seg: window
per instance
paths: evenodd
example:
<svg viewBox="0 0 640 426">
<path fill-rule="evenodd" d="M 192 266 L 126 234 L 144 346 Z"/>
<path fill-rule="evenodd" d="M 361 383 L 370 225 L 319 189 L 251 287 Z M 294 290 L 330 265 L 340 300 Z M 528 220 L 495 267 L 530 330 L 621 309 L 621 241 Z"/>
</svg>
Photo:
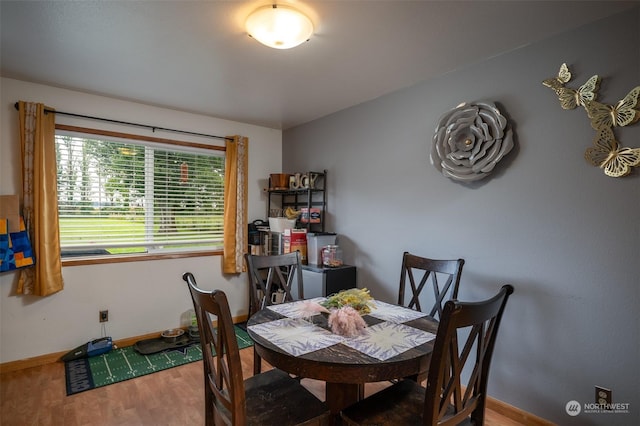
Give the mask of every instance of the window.
<svg viewBox="0 0 640 426">
<path fill-rule="evenodd" d="M 91 134 L 87 128 L 80 132 L 57 129 L 56 136 L 58 207 L 62 256 L 131 254 L 135 253 L 158 254 L 220 249 L 223 241 L 224 187 L 224 148 L 180 142 L 152 142 L 153 138 L 141 139 L 132 135 L 103 133 Z"/>
</svg>

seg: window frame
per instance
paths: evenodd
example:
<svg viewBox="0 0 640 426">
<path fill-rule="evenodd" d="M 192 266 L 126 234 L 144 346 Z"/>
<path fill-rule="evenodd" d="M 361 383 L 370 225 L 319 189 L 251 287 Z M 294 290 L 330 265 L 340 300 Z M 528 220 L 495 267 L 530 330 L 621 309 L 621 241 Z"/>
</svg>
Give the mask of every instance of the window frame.
<svg viewBox="0 0 640 426">
<path fill-rule="evenodd" d="M 186 258 L 191 257 L 200 257 L 216 255 L 223 255 L 223 248 L 208 250 L 189 250 L 161 253 L 144 253 L 122 254 L 96 255 L 61 257 L 61 262 L 63 266 L 77 266 L 82 265 L 115 263 L 156 260 Z M 126 133 L 122 132 L 60 124 L 55 124 L 56 130 L 99 136 L 161 144 L 171 146 L 194 148 L 226 152 L 226 147 L 201 143 Z"/>
</svg>

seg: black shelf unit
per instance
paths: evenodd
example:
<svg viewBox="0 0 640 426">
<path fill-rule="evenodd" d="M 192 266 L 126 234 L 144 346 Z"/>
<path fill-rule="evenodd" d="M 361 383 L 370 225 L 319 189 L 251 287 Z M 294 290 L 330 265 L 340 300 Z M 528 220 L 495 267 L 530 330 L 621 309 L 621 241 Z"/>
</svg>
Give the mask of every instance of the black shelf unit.
<svg viewBox="0 0 640 426">
<path fill-rule="evenodd" d="M 278 208 L 285 209 L 288 207 L 298 210 L 306 208 L 309 213 L 309 222 L 303 222 L 299 216 L 296 225 L 297 228 L 305 228 L 310 232 L 324 232 L 326 219 L 326 210 L 327 200 L 326 189 L 327 169 L 320 172 L 311 171 L 304 173 L 308 175 L 317 175 L 313 187 L 314 188 L 284 189 L 271 189 L 272 185 L 269 179 L 267 211 L 267 218 L 273 204 L 279 201 Z M 320 223 L 311 223 L 311 208 L 317 208 L 320 212 Z"/>
</svg>

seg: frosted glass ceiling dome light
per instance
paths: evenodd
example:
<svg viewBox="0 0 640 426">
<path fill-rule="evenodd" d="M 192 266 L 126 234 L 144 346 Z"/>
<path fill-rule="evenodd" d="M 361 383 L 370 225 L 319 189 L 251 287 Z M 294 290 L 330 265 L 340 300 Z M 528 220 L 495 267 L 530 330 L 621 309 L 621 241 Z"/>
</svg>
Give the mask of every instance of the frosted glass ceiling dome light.
<svg viewBox="0 0 640 426">
<path fill-rule="evenodd" d="M 245 23 L 248 34 L 264 45 L 277 49 L 287 49 L 295 47 L 309 39 L 313 32 L 313 24 L 309 18 L 305 15 L 293 8 L 285 5 L 274 5 L 260 7 L 250 14 Z"/>
</svg>

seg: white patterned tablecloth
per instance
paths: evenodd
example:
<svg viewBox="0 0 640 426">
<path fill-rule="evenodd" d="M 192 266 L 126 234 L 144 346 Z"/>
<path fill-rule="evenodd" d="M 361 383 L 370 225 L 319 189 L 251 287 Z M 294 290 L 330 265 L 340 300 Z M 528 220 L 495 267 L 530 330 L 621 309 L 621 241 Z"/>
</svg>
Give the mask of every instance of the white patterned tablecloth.
<svg viewBox="0 0 640 426">
<path fill-rule="evenodd" d="M 284 316 L 291 318 L 305 318 L 310 316 L 304 308 L 311 302 L 320 303 L 327 299 L 323 297 L 315 298 L 285 303 L 271 305 L 267 306 L 267 308 Z"/>
<path fill-rule="evenodd" d="M 402 323 L 425 316 L 426 314 L 402 307 L 383 302 L 375 301 L 375 307 L 369 315 L 382 320 L 382 322 L 364 329 L 361 335 L 354 337 L 346 337 L 335 334 L 303 319 L 309 317 L 307 301 L 297 301 L 288 303 L 269 306 L 268 308 L 286 317 L 275 321 L 249 326 L 249 329 L 294 356 L 299 356 L 340 343 L 372 357 L 384 361 L 415 347 L 435 339 L 435 335 L 406 325 Z M 322 302 L 325 298 L 309 299 L 318 303 Z"/>
<path fill-rule="evenodd" d="M 302 319 L 292 318 L 284 318 L 275 321 L 249 326 L 248 328 L 253 332 L 264 338 L 294 356 L 298 356 L 334 345 L 343 341 L 343 337 L 332 333 L 331 332 Z"/>
<path fill-rule="evenodd" d="M 369 315 L 376 318 L 386 321 L 398 324 L 426 316 L 428 314 L 408 308 L 379 301 L 375 301 L 375 308 L 373 308 Z"/>
<path fill-rule="evenodd" d="M 389 322 L 384 322 L 365 328 L 360 336 L 349 338 L 345 338 L 342 343 L 365 354 L 383 361 L 393 357 L 415 347 L 431 341 L 435 338 L 434 334 L 401 324 L 397 324 Z"/>
</svg>

